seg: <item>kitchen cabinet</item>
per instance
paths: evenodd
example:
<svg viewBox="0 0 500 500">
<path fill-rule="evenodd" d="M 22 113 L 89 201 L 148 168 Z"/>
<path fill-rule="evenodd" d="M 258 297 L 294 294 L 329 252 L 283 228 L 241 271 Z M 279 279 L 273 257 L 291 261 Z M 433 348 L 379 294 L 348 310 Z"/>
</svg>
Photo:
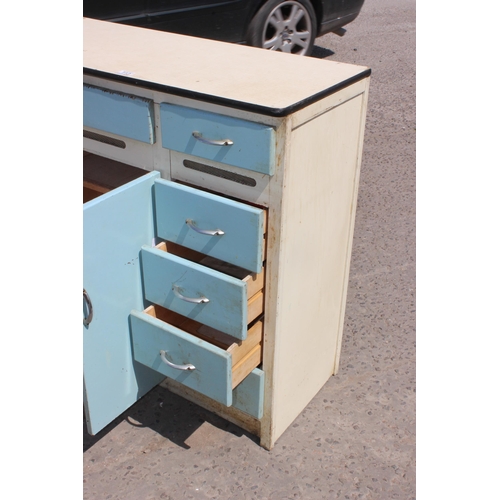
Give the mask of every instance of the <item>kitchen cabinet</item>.
<svg viewBox="0 0 500 500">
<path fill-rule="evenodd" d="M 259 436 L 262 447 L 270 448 L 339 367 L 339 363 L 370 74 L 369 68 L 278 53 L 84 18 L 83 148 L 84 152 L 84 298 L 83 302 L 84 402 L 89 431 L 96 434 L 158 383 Z"/>
</svg>

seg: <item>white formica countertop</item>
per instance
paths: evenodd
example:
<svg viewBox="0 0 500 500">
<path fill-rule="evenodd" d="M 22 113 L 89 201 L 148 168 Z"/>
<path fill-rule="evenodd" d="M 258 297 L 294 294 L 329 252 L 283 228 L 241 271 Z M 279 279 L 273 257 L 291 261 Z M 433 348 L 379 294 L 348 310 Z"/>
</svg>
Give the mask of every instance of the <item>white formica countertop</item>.
<svg viewBox="0 0 500 500">
<path fill-rule="evenodd" d="M 192 96 L 199 99 L 276 116 L 284 116 L 369 75 L 371 71 L 366 67 L 270 51 L 252 47 L 198 38 L 84 18 L 83 23 L 83 65 L 85 73 L 103 76 L 120 81 L 139 84 L 185 96 Z"/>
</svg>

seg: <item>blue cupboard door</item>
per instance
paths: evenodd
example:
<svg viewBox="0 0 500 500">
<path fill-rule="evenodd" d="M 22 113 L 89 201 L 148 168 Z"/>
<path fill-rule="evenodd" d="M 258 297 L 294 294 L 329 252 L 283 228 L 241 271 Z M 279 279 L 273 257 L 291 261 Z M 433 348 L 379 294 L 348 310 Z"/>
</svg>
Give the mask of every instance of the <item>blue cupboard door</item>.
<svg viewBox="0 0 500 500">
<path fill-rule="evenodd" d="M 144 308 L 141 277 L 140 254 L 142 245 L 151 243 L 154 233 L 153 192 L 154 180 L 159 177 L 159 172 L 152 172 L 84 204 L 83 215 L 84 248 L 83 285 L 88 298 L 84 300 L 83 353 L 84 387 L 84 405 L 89 434 L 97 433 L 161 381 L 163 376 L 139 363 L 133 361 L 129 318 L 131 310 Z M 92 314 L 89 318 L 89 308 L 91 304 Z"/>
</svg>

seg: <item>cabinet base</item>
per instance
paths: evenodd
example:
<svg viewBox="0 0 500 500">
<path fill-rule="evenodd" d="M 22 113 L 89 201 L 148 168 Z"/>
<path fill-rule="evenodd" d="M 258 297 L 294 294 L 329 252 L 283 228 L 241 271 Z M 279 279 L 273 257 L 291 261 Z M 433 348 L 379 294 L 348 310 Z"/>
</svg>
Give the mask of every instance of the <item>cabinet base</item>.
<svg viewBox="0 0 500 500">
<path fill-rule="evenodd" d="M 167 378 L 159 385 L 178 395 L 214 413 L 228 421 L 240 427 L 244 430 L 256 436 L 260 437 L 261 427 L 261 421 L 234 407 L 227 407 L 191 389 L 186 387 L 172 379 Z"/>
</svg>

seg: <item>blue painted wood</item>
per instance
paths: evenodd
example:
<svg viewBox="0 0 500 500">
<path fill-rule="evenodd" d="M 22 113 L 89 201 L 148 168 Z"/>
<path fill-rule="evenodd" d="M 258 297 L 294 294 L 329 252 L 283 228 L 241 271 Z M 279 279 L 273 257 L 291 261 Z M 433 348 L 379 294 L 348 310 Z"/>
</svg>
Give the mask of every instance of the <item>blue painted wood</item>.
<svg viewBox="0 0 500 500">
<path fill-rule="evenodd" d="M 166 240 L 171 241 L 251 271 L 258 273 L 262 270 L 263 250 L 264 220 L 263 210 L 219 196 L 173 182 L 160 179 L 156 181 L 155 194 L 155 200 L 158 236 Z M 220 229 L 224 231 L 223 236 L 211 236 L 200 234 L 189 227 L 185 222 L 189 219 L 194 221 L 198 228 L 211 230 Z"/>
<path fill-rule="evenodd" d="M 233 391 L 233 406 L 250 415 L 258 419 L 262 419 L 263 413 L 264 385 L 264 372 L 256 367 Z"/>
<path fill-rule="evenodd" d="M 155 142 L 154 111 L 152 100 L 87 85 L 83 85 L 83 121 L 85 126 L 137 140 L 143 142 L 152 144 Z"/>
<path fill-rule="evenodd" d="M 227 406 L 232 405 L 231 374 L 231 355 L 224 351 L 173 326 L 140 311 L 131 311 L 131 327 L 133 342 L 133 350 L 135 360 L 156 371 Z M 195 366 L 195 370 L 180 370 L 172 368 L 161 361 L 160 350 L 167 351 L 166 358 L 174 364 L 191 364 Z"/>
<path fill-rule="evenodd" d="M 238 279 L 158 249 L 144 246 L 141 253 L 145 296 L 147 300 L 219 330 L 238 339 L 247 339 L 247 292 L 246 283 Z M 185 301 L 177 296 L 172 289 L 174 285 L 178 287 L 178 292 L 186 297 L 198 299 L 202 297 L 208 298 L 209 302 L 197 304 Z"/>
<path fill-rule="evenodd" d="M 273 128 L 265 125 L 194 109 L 165 103 L 160 103 L 160 113 L 162 128 L 162 145 L 166 148 L 250 170 L 270 175 L 274 175 L 275 167 L 275 132 Z M 234 144 L 229 146 L 216 146 L 202 142 L 192 136 L 195 131 L 200 133 L 203 138 L 214 140 L 231 139 Z"/>
<path fill-rule="evenodd" d="M 141 245 L 151 242 L 154 232 L 152 193 L 155 178 L 159 176 L 158 172 L 152 172 L 83 205 L 83 285 L 90 297 L 93 307 L 93 318 L 88 327 L 83 327 L 84 405 L 90 434 L 95 434 L 123 412 L 163 379 L 159 374 L 133 361 L 129 329 L 129 314 L 132 309 L 140 309 L 144 307 L 139 256 Z"/>
</svg>

